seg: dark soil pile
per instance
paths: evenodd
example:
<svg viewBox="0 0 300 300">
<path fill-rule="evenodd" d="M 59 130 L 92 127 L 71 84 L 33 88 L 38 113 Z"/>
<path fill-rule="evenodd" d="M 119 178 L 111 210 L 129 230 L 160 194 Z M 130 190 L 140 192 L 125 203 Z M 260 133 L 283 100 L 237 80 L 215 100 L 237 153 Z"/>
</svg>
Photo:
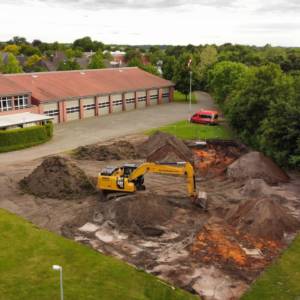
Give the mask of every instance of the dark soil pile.
<svg viewBox="0 0 300 300">
<path fill-rule="evenodd" d="M 162 161 L 167 162 L 188 161 L 194 163 L 193 153 L 186 145 L 183 141 L 170 134 L 158 131 L 151 135 L 148 140 L 139 146 L 139 152 L 143 154 L 143 156 L 147 158 L 147 161 Z"/>
<path fill-rule="evenodd" d="M 249 152 L 238 159 L 230 165 L 227 169 L 227 173 L 228 177 L 237 180 L 253 179 L 254 178 L 262 179 L 269 184 L 277 184 L 283 182 L 288 182 L 289 178 L 287 174 L 282 170 L 269 158 L 265 156 L 259 152 Z"/>
<path fill-rule="evenodd" d="M 259 199 L 251 199 L 244 202 L 237 207 L 233 212 L 229 213 L 227 221 L 230 224 L 236 227 L 239 231 L 263 238 L 274 240 L 281 240 L 285 232 L 286 233 L 295 232 L 299 228 L 300 222 L 290 214 L 289 210 L 279 204 L 278 200 L 267 198 L 263 198 Z"/>
<path fill-rule="evenodd" d="M 78 199 L 89 195 L 95 192 L 95 189 L 84 172 L 74 164 L 71 160 L 58 156 L 54 156 L 45 159 L 42 164 L 35 169 L 31 174 L 20 181 L 20 185 L 24 190 L 41 198 L 71 199 Z"/>
<path fill-rule="evenodd" d="M 126 141 L 120 141 L 107 145 L 95 145 L 83 146 L 76 149 L 74 155 L 76 159 L 85 160 L 95 160 L 100 161 L 111 160 L 134 159 L 139 158 L 138 153 L 135 148 L 132 144 Z"/>
<path fill-rule="evenodd" d="M 132 196 L 123 198 L 122 197 L 120 201 L 116 201 L 111 204 L 109 210 L 114 213 L 114 220 L 122 231 L 132 232 L 137 234 L 154 235 L 159 235 L 164 232 L 159 228 L 168 221 L 171 217 L 173 213 L 172 205 L 170 205 L 166 199 L 155 194 L 146 194 L 144 195 Z"/>
</svg>

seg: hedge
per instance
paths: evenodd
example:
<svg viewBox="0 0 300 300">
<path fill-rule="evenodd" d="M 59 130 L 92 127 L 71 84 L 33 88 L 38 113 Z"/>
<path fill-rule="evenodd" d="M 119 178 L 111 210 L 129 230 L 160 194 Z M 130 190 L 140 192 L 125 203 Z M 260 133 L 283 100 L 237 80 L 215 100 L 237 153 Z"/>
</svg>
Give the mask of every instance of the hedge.
<svg viewBox="0 0 300 300">
<path fill-rule="evenodd" d="M 42 125 L 34 126 L 26 128 L 7 130 L 0 131 L 0 152 L 6 152 L 23 149 L 47 142 L 52 138 L 53 134 L 53 124 L 49 122 L 48 124 Z"/>
</svg>

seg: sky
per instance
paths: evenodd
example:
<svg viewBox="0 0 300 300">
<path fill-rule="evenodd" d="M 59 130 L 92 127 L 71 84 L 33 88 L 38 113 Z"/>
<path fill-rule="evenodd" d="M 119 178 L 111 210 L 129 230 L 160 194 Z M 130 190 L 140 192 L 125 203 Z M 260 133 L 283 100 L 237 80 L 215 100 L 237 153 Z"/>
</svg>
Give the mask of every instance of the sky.
<svg viewBox="0 0 300 300">
<path fill-rule="evenodd" d="M 24 36 L 30 41 L 37 39 L 47 42 L 71 42 L 80 37 L 89 36 L 93 39 L 109 44 L 129 44 L 133 45 L 158 44 L 186 45 L 235 43 L 261 46 L 268 43 L 277 46 L 300 46 L 300 0 L 138 0 L 15 0 L 0 0 L 0 41 L 10 40 L 14 36 Z"/>
</svg>

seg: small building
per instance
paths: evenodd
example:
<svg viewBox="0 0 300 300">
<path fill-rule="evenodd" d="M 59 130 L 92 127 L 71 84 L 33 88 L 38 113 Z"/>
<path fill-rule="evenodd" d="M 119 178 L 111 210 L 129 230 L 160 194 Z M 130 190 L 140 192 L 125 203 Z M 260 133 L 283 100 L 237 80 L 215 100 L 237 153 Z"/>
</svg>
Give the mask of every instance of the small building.
<svg viewBox="0 0 300 300">
<path fill-rule="evenodd" d="M 0 117 L 0 130 L 5 130 L 23 128 L 29 127 L 37 125 L 43 125 L 49 121 L 53 119 L 50 117 L 44 115 L 27 112 L 23 112 L 21 113 L 15 114 L 11 114 Z"/>
<path fill-rule="evenodd" d="M 53 118 L 54 123 L 59 123 L 92 117 L 100 117 L 104 115 L 125 111 L 142 108 L 153 105 L 157 105 L 170 102 L 173 100 L 174 87 L 173 83 L 135 67 L 129 68 L 88 70 L 13 74 L 0 75 L 0 119 L 2 115 L 28 112 L 42 114 Z"/>
</svg>

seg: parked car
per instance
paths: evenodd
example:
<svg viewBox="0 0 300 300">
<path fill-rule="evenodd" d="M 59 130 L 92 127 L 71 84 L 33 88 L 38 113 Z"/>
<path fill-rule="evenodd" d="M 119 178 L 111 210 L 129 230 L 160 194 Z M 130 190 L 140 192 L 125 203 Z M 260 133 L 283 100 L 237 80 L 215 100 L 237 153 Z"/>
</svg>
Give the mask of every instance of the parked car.
<svg viewBox="0 0 300 300">
<path fill-rule="evenodd" d="M 197 112 L 191 117 L 190 122 L 194 123 L 205 124 L 214 125 L 218 124 L 218 113 L 217 111 L 205 110 L 201 110 Z"/>
</svg>

